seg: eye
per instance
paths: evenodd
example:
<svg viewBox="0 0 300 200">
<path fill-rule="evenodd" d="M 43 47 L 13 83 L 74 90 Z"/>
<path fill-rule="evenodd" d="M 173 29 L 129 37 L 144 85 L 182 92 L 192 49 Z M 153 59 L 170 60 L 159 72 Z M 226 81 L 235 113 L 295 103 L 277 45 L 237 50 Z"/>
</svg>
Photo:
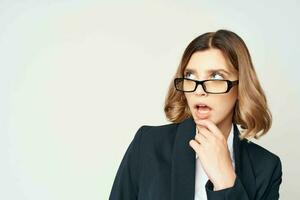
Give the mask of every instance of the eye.
<svg viewBox="0 0 300 200">
<path fill-rule="evenodd" d="M 189 78 L 190 75 L 192 75 L 192 72 L 188 71 L 186 71 L 184 75 L 185 78 Z"/>
<path fill-rule="evenodd" d="M 214 77 L 216 74 L 216 76 L 220 76 L 221 78 L 222 79 L 224 79 L 224 75 L 221 73 L 217 72 L 213 72 L 211 76 L 211 77 Z M 220 79 L 220 78 L 216 78 L 216 79 Z M 213 78 L 213 79 L 214 79 L 215 78 Z"/>
</svg>

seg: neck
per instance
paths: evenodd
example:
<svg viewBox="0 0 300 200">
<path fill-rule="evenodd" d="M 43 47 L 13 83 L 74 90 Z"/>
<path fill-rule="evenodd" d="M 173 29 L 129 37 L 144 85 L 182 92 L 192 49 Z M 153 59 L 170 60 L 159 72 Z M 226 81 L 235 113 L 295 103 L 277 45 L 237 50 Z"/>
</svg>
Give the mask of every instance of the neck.
<svg viewBox="0 0 300 200">
<path fill-rule="evenodd" d="M 226 140 L 226 142 L 228 138 L 232 127 L 232 117 L 229 117 L 225 118 L 225 120 L 220 122 L 220 123 L 217 124 L 217 127 L 220 129 L 224 136 Z"/>
</svg>

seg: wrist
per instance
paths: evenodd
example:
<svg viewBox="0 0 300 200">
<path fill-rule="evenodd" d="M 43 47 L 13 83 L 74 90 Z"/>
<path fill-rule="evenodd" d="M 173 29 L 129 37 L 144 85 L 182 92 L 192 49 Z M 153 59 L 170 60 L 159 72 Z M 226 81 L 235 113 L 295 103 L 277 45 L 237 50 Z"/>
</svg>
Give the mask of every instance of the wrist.
<svg viewBox="0 0 300 200">
<path fill-rule="evenodd" d="M 227 179 L 223 181 L 218 183 L 213 183 L 214 187 L 213 186 L 213 191 L 216 191 L 228 188 L 233 187 L 235 182 L 236 176 L 235 172 L 233 175 L 232 174 L 229 178 L 225 178 Z"/>
</svg>

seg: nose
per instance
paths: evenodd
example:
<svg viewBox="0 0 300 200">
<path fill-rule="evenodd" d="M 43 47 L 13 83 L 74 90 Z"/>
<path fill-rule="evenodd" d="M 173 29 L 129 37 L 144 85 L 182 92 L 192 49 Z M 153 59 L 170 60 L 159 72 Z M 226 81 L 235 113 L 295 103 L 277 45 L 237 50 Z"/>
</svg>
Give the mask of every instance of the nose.
<svg viewBox="0 0 300 200">
<path fill-rule="evenodd" d="M 202 85 L 200 84 L 199 83 L 195 91 L 196 96 L 197 95 L 202 95 L 200 96 L 204 95 L 208 95 L 207 94 L 204 90 Z"/>
</svg>

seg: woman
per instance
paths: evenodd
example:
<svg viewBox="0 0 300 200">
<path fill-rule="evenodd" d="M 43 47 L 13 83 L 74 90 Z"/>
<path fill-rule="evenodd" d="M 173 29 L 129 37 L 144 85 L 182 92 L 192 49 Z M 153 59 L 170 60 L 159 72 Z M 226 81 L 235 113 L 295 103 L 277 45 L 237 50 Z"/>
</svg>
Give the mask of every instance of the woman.
<svg viewBox="0 0 300 200">
<path fill-rule="evenodd" d="M 180 64 L 169 88 L 164 109 L 167 119 L 173 123 L 159 126 L 141 126 L 127 150 L 120 165 L 114 181 L 110 195 L 110 200 L 191 200 L 196 199 L 221 200 L 274 200 L 279 199 L 279 190 L 282 180 L 282 168 L 280 158 L 275 154 L 252 142 L 251 138 L 258 139 L 270 129 L 272 121 L 272 116 L 268 108 L 265 95 L 260 85 L 247 48 L 243 40 L 236 34 L 228 30 L 219 30 L 201 35 L 193 40 L 184 51 Z"/>
</svg>

